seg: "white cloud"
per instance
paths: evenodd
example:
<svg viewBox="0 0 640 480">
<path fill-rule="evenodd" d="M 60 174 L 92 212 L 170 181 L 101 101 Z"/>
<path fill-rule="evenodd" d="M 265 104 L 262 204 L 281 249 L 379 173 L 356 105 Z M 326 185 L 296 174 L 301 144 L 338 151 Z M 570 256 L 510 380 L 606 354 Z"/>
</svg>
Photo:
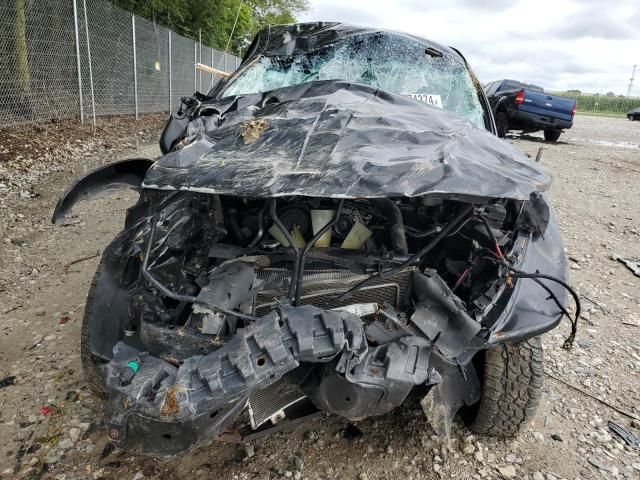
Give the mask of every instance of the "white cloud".
<svg viewBox="0 0 640 480">
<path fill-rule="evenodd" d="M 311 0 L 311 10 L 302 17 L 302 21 L 336 21 L 403 31 L 428 38 L 438 43 L 454 46 L 463 53 L 482 82 L 503 78 L 511 78 L 539 84 L 550 90 L 576 88 L 588 92 L 613 91 L 619 94 L 625 94 L 633 64 L 640 64 L 640 1 L 636 0 L 519 0 L 406 0 L 393 2 L 376 0 Z M 633 91 L 634 95 L 640 95 L 640 77 Z"/>
</svg>

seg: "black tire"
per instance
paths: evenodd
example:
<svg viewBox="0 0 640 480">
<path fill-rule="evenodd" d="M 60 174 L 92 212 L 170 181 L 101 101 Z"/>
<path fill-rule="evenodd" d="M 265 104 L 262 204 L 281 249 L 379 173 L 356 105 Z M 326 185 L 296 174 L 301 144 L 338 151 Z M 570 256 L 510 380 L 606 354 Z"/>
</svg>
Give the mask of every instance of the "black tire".
<svg viewBox="0 0 640 480">
<path fill-rule="evenodd" d="M 105 378 L 101 367 L 105 362 L 102 358 L 93 354 L 91 350 L 91 331 L 90 327 L 94 313 L 94 309 L 96 304 L 97 286 L 100 282 L 102 275 L 105 275 L 104 270 L 105 257 L 103 256 L 94 275 L 87 297 L 81 331 L 81 344 L 80 348 L 81 356 L 81 361 L 87 387 L 95 395 L 100 398 L 107 398 L 108 392 L 105 386 Z"/>
<path fill-rule="evenodd" d="M 543 384 L 543 357 L 540 337 L 535 337 L 520 343 L 503 345 L 486 351 L 483 365 L 484 375 L 481 398 L 469 426 L 474 431 L 479 433 L 500 436 L 515 436 L 525 424 L 533 419 L 541 397 Z"/>
<path fill-rule="evenodd" d="M 99 397 L 104 398 L 108 397 L 108 391 L 105 386 L 105 378 L 101 367 L 108 361 L 100 356 L 92 353 L 91 342 L 92 331 L 97 335 L 97 344 L 102 344 L 102 348 L 110 351 L 120 338 L 122 326 L 130 314 L 129 307 L 131 300 L 128 285 L 130 277 L 126 269 L 128 257 L 122 254 L 121 249 L 125 246 L 130 244 L 133 232 L 125 230 L 118 235 L 104 250 L 99 264 L 93 278 L 87 295 L 81 331 L 81 359 L 86 383 L 90 391 Z M 112 328 L 105 330 L 105 322 L 112 324 Z M 137 270 L 131 276 L 137 279 Z"/>
<path fill-rule="evenodd" d="M 498 137 L 505 138 L 509 130 L 509 123 L 507 114 L 504 112 L 498 112 L 495 117 L 497 132 Z"/>
<path fill-rule="evenodd" d="M 558 140 L 562 132 L 561 130 L 544 130 L 544 137 L 546 141 L 554 142 Z"/>
</svg>

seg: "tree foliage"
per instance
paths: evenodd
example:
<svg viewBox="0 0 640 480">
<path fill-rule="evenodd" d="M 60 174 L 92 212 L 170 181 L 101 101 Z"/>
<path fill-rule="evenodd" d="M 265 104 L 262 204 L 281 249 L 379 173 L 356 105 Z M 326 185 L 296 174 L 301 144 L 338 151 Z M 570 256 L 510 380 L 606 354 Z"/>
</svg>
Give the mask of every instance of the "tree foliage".
<svg viewBox="0 0 640 480">
<path fill-rule="evenodd" d="M 197 39 L 200 31 L 202 32 L 202 40 L 204 44 L 224 50 L 230 40 L 229 50 L 237 54 L 245 47 L 247 37 L 251 37 L 261 28 L 269 24 L 293 23 L 296 16 L 309 8 L 308 0 L 110 0 L 115 4 L 142 16 L 153 20 L 191 38 Z M 234 25 L 237 16 L 237 23 L 234 30 Z"/>
</svg>

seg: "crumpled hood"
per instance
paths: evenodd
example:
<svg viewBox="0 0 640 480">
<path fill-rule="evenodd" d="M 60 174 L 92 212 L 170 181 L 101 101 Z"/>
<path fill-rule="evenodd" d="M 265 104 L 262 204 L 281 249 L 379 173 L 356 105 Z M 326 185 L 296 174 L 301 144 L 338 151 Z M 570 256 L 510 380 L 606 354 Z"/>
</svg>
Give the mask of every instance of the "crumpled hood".
<svg viewBox="0 0 640 480">
<path fill-rule="evenodd" d="M 189 124 L 186 146 L 162 157 L 148 170 L 143 185 L 146 189 L 183 190 L 250 197 L 269 197 L 297 195 L 342 198 L 360 198 L 435 195 L 467 201 L 485 198 L 509 198 L 527 200 L 532 192 L 548 190 L 551 178 L 537 165 L 508 143 L 456 115 L 405 97 L 363 85 L 331 81 L 319 81 L 258 94 L 230 97 L 203 102 L 199 116 Z"/>
</svg>

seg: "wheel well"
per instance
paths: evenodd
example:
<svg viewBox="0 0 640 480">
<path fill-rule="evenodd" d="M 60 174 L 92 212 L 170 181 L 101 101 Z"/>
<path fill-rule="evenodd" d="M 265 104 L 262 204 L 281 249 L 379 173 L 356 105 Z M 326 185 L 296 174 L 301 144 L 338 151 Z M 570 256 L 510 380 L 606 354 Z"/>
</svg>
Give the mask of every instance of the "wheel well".
<svg viewBox="0 0 640 480">
<path fill-rule="evenodd" d="M 473 356 L 471 363 L 475 369 L 480 385 L 481 392 L 484 385 L 486 350 L 480 350 Z M 466 424 L 470 424 L 477 414 L 480 406 L 480 399 L 475 404 L 467 406 L 467 405 L 462 406 L 458 413 Z"/>
</svg>

